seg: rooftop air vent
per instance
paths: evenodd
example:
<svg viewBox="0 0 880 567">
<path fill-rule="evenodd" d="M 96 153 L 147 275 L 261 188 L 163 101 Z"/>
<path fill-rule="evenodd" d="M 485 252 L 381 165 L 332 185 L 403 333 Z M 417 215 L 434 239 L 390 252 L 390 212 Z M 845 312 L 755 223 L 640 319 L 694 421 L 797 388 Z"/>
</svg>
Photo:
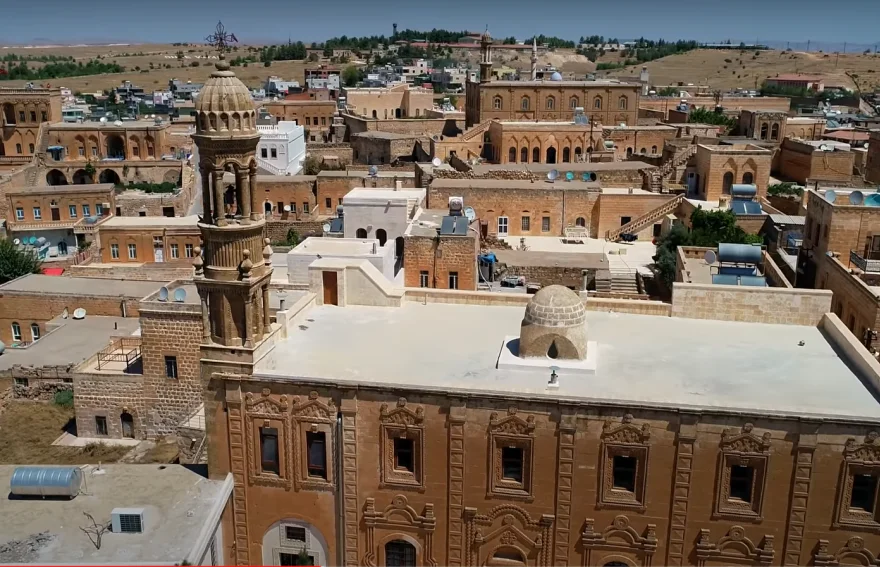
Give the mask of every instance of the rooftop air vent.
<svg viewBox="0 0 880 567">
<path fill-rule="evenodd" d="M 124 533 L 135 534 L 144 532 L 144 508 L 114 508 L 111 513 L 112 533 Z"/>
</svg>

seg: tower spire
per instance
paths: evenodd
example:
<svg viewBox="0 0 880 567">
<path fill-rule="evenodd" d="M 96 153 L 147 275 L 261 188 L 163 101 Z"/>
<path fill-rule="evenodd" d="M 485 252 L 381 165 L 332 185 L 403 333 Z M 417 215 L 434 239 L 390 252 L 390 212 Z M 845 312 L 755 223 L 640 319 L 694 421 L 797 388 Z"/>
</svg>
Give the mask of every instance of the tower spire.
<svg viewBox="0 0 880 567">
<path fill-rule="evenodd" d="M 533 36 L 533 41 L 531 61 L 531 80 L 536 82 L 537 78 L 537 49 L 536 36 Z"/>
<path fill-rule="evenodd" d="M 488 24 L 484 33 L 481 38 L 481 50 L 480 73 L 480 82 L 483 83 L 491 81 L 492 56 L 491 49 L 492 40 L 488 30 Z"/>
</svg>

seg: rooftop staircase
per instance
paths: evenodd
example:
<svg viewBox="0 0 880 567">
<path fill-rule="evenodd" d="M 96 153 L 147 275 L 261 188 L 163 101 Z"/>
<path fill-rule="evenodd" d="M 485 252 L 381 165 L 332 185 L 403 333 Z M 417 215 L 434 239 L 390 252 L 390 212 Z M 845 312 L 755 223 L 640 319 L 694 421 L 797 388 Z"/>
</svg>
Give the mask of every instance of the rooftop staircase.
<svg viewBox="0 0 880 567">
<path fill-rule="evenodd" d="M 606 241 L 615 241 L 619 238 L 621 234 L 636 234 L 677 209 L 684 199 L 684 195 L 681 194 L 674 197 L 652 210 L 622 226 L 614 230 L 606 231 Z"/>
</svg>

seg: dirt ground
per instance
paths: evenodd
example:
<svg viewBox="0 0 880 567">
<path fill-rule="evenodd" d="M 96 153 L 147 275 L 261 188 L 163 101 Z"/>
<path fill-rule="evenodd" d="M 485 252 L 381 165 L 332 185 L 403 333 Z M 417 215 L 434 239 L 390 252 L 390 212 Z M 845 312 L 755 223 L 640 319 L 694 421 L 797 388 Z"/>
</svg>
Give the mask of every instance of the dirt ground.
<svg viewBox="0 0 880 567">
<path fill-rule="evenodd" d="M 0 464 L 46 464 L 71 465 L 115 462 L 129 451 L 131 447 L 115 447 L 98 444 L 90 445 L 83 448 L 59 447 L 51 445 L 64 431 L 74 417 L 74 411 L 51 403 L 22 401 L 9 401 L 0 417 Z"/>
</svg>

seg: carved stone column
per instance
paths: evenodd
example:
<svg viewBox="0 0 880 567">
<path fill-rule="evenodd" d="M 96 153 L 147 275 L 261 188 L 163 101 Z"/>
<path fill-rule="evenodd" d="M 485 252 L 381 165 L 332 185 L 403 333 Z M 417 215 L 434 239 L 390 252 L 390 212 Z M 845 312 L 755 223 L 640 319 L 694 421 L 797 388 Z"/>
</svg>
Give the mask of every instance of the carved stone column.
<svg viewBox="0 0 880 567">
<path fill-rule="evenodd" d="M 674 476 L 673 497 L 671 507 L 671 519 L 669 530 L 666 565 L 682 565 L 688 555 L 685 549 L 685 543 L 690 484 L 693 470 L 694 448 L 697 433 L 696 428 L 696 419 L 689 416 L 683 416 L 679 429 L 677 445 Z"/>
<path fill-rule="evenodd" d="M 225 210 L 223 184 L 222 180 L 223 174 L 223 170 L 214 170 L 212 174 L 213 178 L 214 200 L 213 207 L 213 211 L 217 226 L 226 226 L 227 222 L 225 216 Z"/>
<path fill-rule="evenodd" d="M 807 561 L 807 557 L 802 557 L 804 534 L 813 467 L 813 462 L 817 441 L 817 435 L 801 433 L 799 437 L 795 455 L 796 460 L 793 474 L 792 485 L 789 507 L 789 519 L 783 553 L 783 565 L 800 565 Z"/>
<path fill-rule="evenodd" d="M 208 294 L 206 290 L 200 290 L 199 291 L 201 307 L 201 311 L 203 327 L 203 338 L 206 343 L 211 341 L 211 334 L 210 317 L 208 305 Z"/>
<path fill-rule="evenodd" d="M 242 218 L 242 224 L 249 224 L 251 211 L 251 190 L 248 170 L 239 168 L 236 172 L 236 181 L 237 203 L 239 209 L 236 213 Z"/>
<path fill-rule="evenodd" d="M 576 415 L 562 415 L 559 426 L 558 449 L 556 508 L 555 542 L 552 553 L 552 565 L 566 566 L 569 564 L 570 540 L 570 524 L 575 450 L 574 443 L 577 420 Z M 549 542 L 545 542 L 545 546 L 550 546 Z"/>
<path fill-rule="evenodd" d="M 250 218 L 254 221 L 261 219 L 263 212 L 259 200 L 259 194 L 257 188 L 257 168 L 255 163 L 252 163 L 249 168 L 250 196 Z"/>
<path fill-rule="evenodd" d="M 342 415 L 342 444 L 341 456 L 343 465 L 343 474 L 340 482 L 344 507 L 343 530 L 344 549 L 342 550 L 342 564 L 346 567 L 355 567 L 359 565 L 359 516 L 358 493 L 357 442 L 357 400 L 352 398 L 342 398 L 340 408 Z"/>
<path fill-rule="evenodd" d="M 267 283 L 262 289 L 263 320 L 263 332 L 266 336 L 270 333 L 271 329 L 270 313 L 269 300 L 269 286 Z"/>
<path fill-rule="evenodd" d="M 243 335 L 242 339 L 244 347 L 249 348 L 253 347 L 254 343 L 252 335 L 253 333 L 253 315 L 254 317 L 253 301 L 254 297 L 248 292 L 244 299 L 245 303 L 245 323 L 243 329 Z"/>
<path fill-rule="evenodd" d="M 447 563 L 452 567 L 462 566 L 465 558 L 463 554 L 464 541 L 463 524 L 463 482 L 465 463 L 464 426 L 466 419 L 466 407 L 458 405 L 451 405 L 448 417 L 448 447 L 449 452 L 448 463 L 448 516 Z"/>
<path fill-rule="evenodd" d="M 200 171 L 202 187 L 203 215 L 204 222 L 210 222 L 212 216 L 211 197 L 210 182 L 211 170 L 207 167 L 200 167 Z"/>
</svg>

